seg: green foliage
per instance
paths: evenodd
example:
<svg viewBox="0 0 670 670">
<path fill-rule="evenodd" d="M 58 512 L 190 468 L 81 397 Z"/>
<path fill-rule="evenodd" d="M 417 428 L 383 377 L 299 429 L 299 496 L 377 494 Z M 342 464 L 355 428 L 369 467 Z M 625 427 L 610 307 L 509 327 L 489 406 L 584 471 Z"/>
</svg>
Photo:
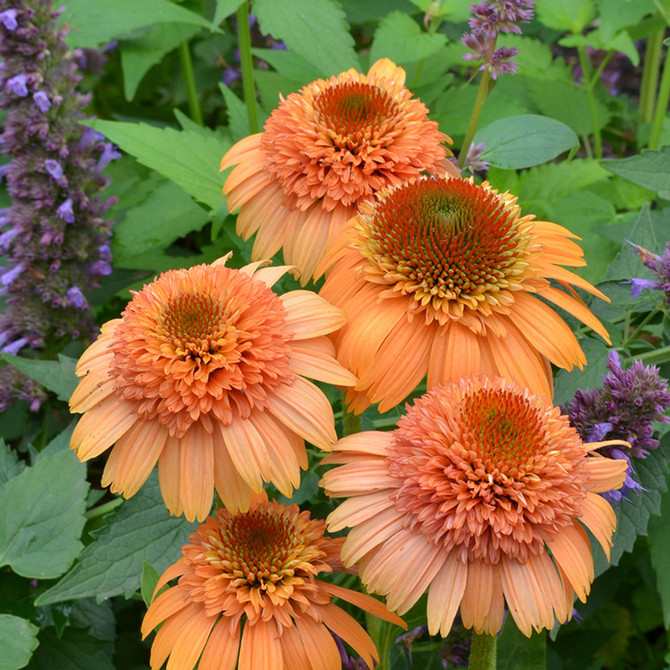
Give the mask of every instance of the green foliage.
<svg viewBox="0 0 670 670">
<path fill-rule="evenodd" d="M 536 12 L 538 20 L 544 25 L 551 29 L 579 34 L 595 19 L 596 9 L 592 0 L 564 0 L 559 3 L 552 0 L 536 0 Z"/>
<path fill-rule="evenodd" d="M 666 629 L 670 629 L 670 563 L 667 558 L 670 554 L 670 525 L 667 521 L 670 516 L 670 493 L 666 474 L 666 489 L 662 495 L 659 516 L 652 517 L 649 522 L 648 531 L 651 559 L 656 572 L 656 583 L 662 606 L 664 625 Z"/>
<path fill-rule="evenodd" d="M 159 572 L 157 571 L 155 567 L 146 561 L 144 561 L 143 566 L 141 584 L 141 592 L 142 598 L 148 608 L 152 600 L 154 591 L 160 576 Z"/>
<path fill-rule="evenodd" d="M 534 632 L 530 638 L 526 638 L 519 630 L 510 615 L 508 615 L 498 640 L 497 649 L 497 670 L 517 670 L 521 668 L 525 670 L 544 670 L 546 666 L 546 632 L 538 633 Z"/>
<path fill-rule="evenodd" d="M 187 522 L 184 518 L 170 517 L 160 494 L 157 477 L 154 473 L 137 495 L 122 506 L 105 527 L 96 533 L 95 541 L 88 545 L 82 553 L 76 565 L 57 583 L 37 599 L 37 604 L 42 605 L 82 598 L 94 597 L 99 601 L 120 594 L 130 597 L 141 585 L 142 566 L 146 560 L 161 572 L 179 558 L 179 550 L 196 524 Z"/>
<path fill-rule="evenodd" d="M 370 53 L 370 62 L 374 63 L 381 58 L 386 57 L 401 65 L 418 61 L 435 56 L 446 43 L 446 37 L 442 34 L 430 34 L 423 32 L 420 27 L 412 18 L 401 12 L 392 12 L 381 21 L 376 31 Z"/>
<path fill-rule="evenodd" d="M 79 540 L 85 521 L 85 503 L 88 486 L 85 480 L 85 468 L 71 451 L 67 450 L 42 459 L 32 467 L 28 467 L 0 486 L 0 508 L 3 512 L 0 522 L 0 567 L 8 565 L 19 575 L 43 579 L 52 579 L 64 573 L 81 551 L 82 545 Z"/>
<path fill-rule="evenodd" d="M 0 614 L 0 670 L 17 670 L 26 666 L 38 644 L 37 635 L 39 628 L 22 618 L 6 614 Z"/>
<path fill-rule="evenodd" d="M 475 135 L 474 142 L 485 144 L 485 150 L 482 154 L 482 159 L 490 162 L 492 166 L 507 169 L 517 169 L 530 167 L 544 163 L 578 145 L 578 138 L 571 129 L 561 122 L 542 116 L 526 114 L 527 115 L 511 116 L 494 122 L 481 130 Z"/>
<path fill-rule="evenodd" d="M 77 379 L 75 372 L 76 360 L 60 354 L 57 361 L 46 361 L 35 359 L 22 358 L 5 353 L 1 356 L 6 362 L 15 367 L 50 390 L 57 394 L 58 400 L 68 401 L 77 384 Z"/>
<path fill-rule="evenodd" d="M 670 199 L 670 146 L 665 146 L 659 151 L 647 150 L 638 155 L 623 159 L 602 161 L 602 165 L 608 170 L 634 183 L 656 192 L 660 198 Z"/>
<path fill-rule="evenodd" d="M 116 670 L 106 651 L 109 645 L 78 629 L 68 628 L 60 637 L 52 626 L 40 633 L 40 644 L 29 665 L 27 670 Z"/>
</svg>

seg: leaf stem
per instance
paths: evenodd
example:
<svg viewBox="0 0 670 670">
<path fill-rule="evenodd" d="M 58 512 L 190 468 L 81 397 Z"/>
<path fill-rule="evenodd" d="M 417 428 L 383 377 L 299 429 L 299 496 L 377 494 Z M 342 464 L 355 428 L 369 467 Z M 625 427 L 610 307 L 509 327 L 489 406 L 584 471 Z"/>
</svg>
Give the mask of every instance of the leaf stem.
<svg viewBox="0 0 670 670">
<path fill-rule="evenodd" d="M 86 511 L 85 518 L 88 520 L 99 518 L 113 511 L 119 507 L 124 503 L 124 499 L 120 496 L 110 501 Z"/>
<path fill-rule="evenodd" d="M 664 119 L 670 102 L 670 49 L 668 49 L 662 75 L 652 124 L 652 128 L 648 148 L 657 150 L 660 146 L 660 142 Z"/>
<path fill-rule="evenodd" d="M 489 92 L 489 82 L 491 76 L 489 70 L 484 70 L 470 121 L 458 158 L 458 167 L 462 169 L 464 165 L 471 144 L 477 129 L 483 107 Z M 495 40 L 492 46 L 495 47 Z"/>
<path fill-rule="evenodd" d="M 490 635 L 473 633 L 468 670 L 496 670 L 496 657 L 497 637 Z"/>
<path fill-rule="evenodd" d="M 653 34 L 648 38 L 640 90 L 639 117 L 639 123 L 651 123 L 652 121 L 657 89 L 663 40 L 665 29 L 664 27 Z"/>
<path fill-rule="evenodd" d="M 193 121 L 199 125 L 203 126 L 203 119 L 197 92 L 195 81 L 191 56 L 188 42 L 184 41 L 179 44 L 179 53 L 182 70 L 184 77 L 187 91 L 190 115 Z"/>
<path fill-rule="evenodd" d="M 645 327 L 663 308 L 657 305 L 653 310 L 649 312 L 645 318 L 640 323 L 635 329 L 626 339 L 621 346 L 623 348 L 627 347 L 631 343 L 635 340 Z"/>
<path fill-rule="evenodd" d="M 253 65 L 251 49 L 251 38 L 248 20 L 248 3 L 246 0 L 239 7 L 236 14 L 237 20 L 238 40 L 240 55 L 240 61 L 242 74 L 243 94 L 246 107 L 250 133 L 257 133 L 259 129 L 257 108 L 255 87 L 253 73 Z"/>
<path fill-rule="evenodd" d="M 584 46 L 579 46 L 578 51 L 580 62 L 582 69 L 583 88 L 587 96 L 593 127 L 594 154 L 597 159 L 602 159 L 602 140 L 596 102 L 593 89 L 595 83 L 592 79 L 592 69 L 587 56 L 586 51 Z"/>
<path fill-rule="evenodd" d="M 646 352 L 632 357 L 633 360 L 641 360 L 645 365 L 660 364 L 670 361 L 670 345 L 664 347 Z"/>
</svg>

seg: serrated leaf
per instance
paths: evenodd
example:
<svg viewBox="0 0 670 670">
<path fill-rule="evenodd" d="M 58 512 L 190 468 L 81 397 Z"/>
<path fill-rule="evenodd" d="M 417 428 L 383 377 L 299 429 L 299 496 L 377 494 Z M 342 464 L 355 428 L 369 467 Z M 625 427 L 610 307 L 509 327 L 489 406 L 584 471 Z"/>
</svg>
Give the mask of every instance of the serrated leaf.
<svg viewBox="0 0 670 670">
<path fill-rule="evenodd" d="M 583 35 L 581 34 L 570 35 L 559 40 L 559 45 L 567 47 L 589 47 L 594 49 L 612 51 L 617 51 L 627 56 L 633 65 L 637 66 L 639 63 L 639 54 L 632 39 L 628 33 L 624 31 L 606 39 L 597 28 Z"/>
<path fill-rule="evenodd" d="M 125 219 L 115 224 L 112 248 L 115 262 L 123 268 L 125 259 L 141 254 L 153 249 L 165 249 L 177 239 L 191 232 L 200 230 L 211 218 L 210 214 L 195 203 L 191 197 L 180 187 L 170 181 L 163 181 L 149 196 L 144 202 L 129 211 Z"/>
<path fill-rule="evenodd" d="M 670 491 L 666 490 L 661 497 L 660 516 L 655 516 L 650 519 L 648 531 L 651 559 L 652 564 L 656 572 L 656 583 L 662 606 L 665 629 L 670 629 L 670 563 L 667 558 L 670 554 L 670 525 L 667 521 L 670 517 Z M 670 481 L 666 475 L 666 487 L 670 486 Z"/>
<path fill-rule="evenodd" d="M 0 437 L 0 487 L 6 482 L 21 473 L 25 467 L 25 463 L 19 459 L 17 454 L 12 448 L 5 444 L 4 440 Z"/>
<path fill-rule="evenodd" d="M 546 666 L 546 635 L 544 631 L 540 633 L 534 632 L 529 639 L 520 632 L 512 617 L 508 615 L 498 640 L 497 649 L 497 670 L 537 670 L 544 670 Z"/>
<path fill-rule="evenodd" d="M 161 497 L 155 472 L 138 493 L 122 506 L 106 527 L 101 530 L 95 541 L 86 547 L 74 568 L 56 584 L 37 599 L 36 604 L 41 605 L 81 598 L 94 597 L 99 601 L 122 594 L 127 598 L 140 587 L 143 564 L 146 561 L 154 565 L 160 573 L 179 558 L 181 546 L 186 542 L 189 534 L 198 524 L 188 522 L 183 518 L 170 516 Z"/>
<path fill-rule="evenodd" d="M 576 391 L 599 388 L 602 384 L 602 377 L 607 371 L 606 363 L 610 348 L 602 339 L 591 338 L 579 342 L 586 356 L 587 364 L 583 370 L 574 367 L 571 372 L 564 369 L 559 370 L 555 380 L 554 405 L 563 405 L 572 400 Z"/>
<path fill-rule="evenodd" d="M 299 86 L 303 86 L 320 77 L 320 71 L 312 64 L 304 58 L 295 52 L 278 49 L 254 48 L 252 54 L 265 61 L 271 65 L 275 70 L 283 76 L 296 82 Z"/>
<path fill-rule="evenodd" d="M 52 579 L 64 573 L 83 548 L 79 540 L 85 521 L 85 504 L 88 485 L 85 479 L 85 466 L 79 462 L 73 452 L 67 450 L 43 459 L 0 487 L 0 566 L 8 565 L 21 576 L 45 579 Z"/>
<path fill-rule="evenodd" d="M 180 43 L 188 41 L 202 29 L 198 26 L 179 23 L 165 23 L 150 27 L 144 34 L 129 40 L 120 42 L 119 48 L 123 73 L 124 93 L 126 100 L 130 101 L 134 99 L 138 86 L 148 71 L 155 65 L 161 62 L 165 55 L 178 47 Z"/>
<path fill-rule="evenodd" d="M 396 11 L 391 13 L 382 20 L 376 30 L 370 53 L 370 62 L 374 64 L 379 58 L 387 57 L 399 64 L 416 62 L 434 56 L 447 42 L 446 36 L 441 33 L 430 34 L 421 30 L 420 26 L 409 15 Z"/>
<path fill-rule="evenodd" d="M 76 360 L 60 354 L 57 361 L 50 361 L 24 358 L 3 353 L 2 358 L 8 363 L 18 369 L 50 390 L 56 393 L 59 400 L 68 401 L 78 382 L 75 372 Z"/>
<path fill-rule="evenodd" d="M 33 464 L 35 464 L 46 458 L 48 458 L 59 452 L 67 450 L 69 448 L 70 440 L 76 424 L 77 420 L 73 419 L 66 429 L 64 430 L 51 440 L 37 455 Z"/>
<path fill-rule="evenodd" d="M 100 641 L 79 629 L 67 628 L 60 637 L 54 627 L 50 627 L 40 633 L 40 645 L 30 661 L 28 670 L 115 670 L 114 666 L 107 655 L 106 650 L 108 643 Z"/>
<path fill-rule="evenodd" d="M 219 172 L 220 160 L 230 146 L 226 141 L 213 142 L 200 133 L 192 131 L 178 131 L 171 128 L 159 128 L 142 123 L 117 122 L 97 119 L 86 123 L 100 132 L 125 151 L 132 155 L 141 163 L 155 170 L 181 187 L 192 196 L 212 209 L 217 209 L 222 200 L 223 177 Z"/>
<path fill-rule="evenodd" d="M 483 143 L 485 147 L 482 158 L 496 167 L 507 169 L 519 169 L 542 164 L 578 145 L 579 141 L 574 132 L 566 125 L 554 119 L 532 114 L 513 116 L 495 121 L 476 133 L 473 143 Z"/>
<path fill-rule="evenodd" d="M 254 13 L 258 19 L 262 32 L 284 41 L 287 47 L 305 58 L 319 69 L 323 76 L 335 75 L 350 68 L 361 69 L 354 47 L 354 42 L 345 19 L 344 13 L 339 6 L 330 0 L 254 0 Z"/>
<path fill-rule="evenodd" d="M 608 272 L 609 279 L 626 281 L 636 277 L 650 276 L 649 271 L 641 261 L 640 254 L 635 251 L 634 247 L 628 244 L 623 244 L 621 250 L 612 263 Z M 653 252 L 658 246 L 648 205 L 644 205 L 630 233 L 629 241 Z"/>
<path fill-rule="evenodd" d="M 160 577 L 160 573 L 148 562 L 144 560 L 141 581 L 141 595 L 147 607 L 150 605 L 156 585 Z"/>
<path fill-rule="evenodd" d="M 605 39 L 609 39 L 622 29 L 631 26 L 636 26 L 645 15 L 652 14 L 656 11 L 653 0 L 597 0 L 599 12 L 599 19 L 600 29 Z"/>
<path fill-rule="evenodd" d="M 496 45 L 519 49 L 514 61 L 517 65 L 517 76 L 537 78 L 547 82 L 559 80 L 572 81 L 572 73 L 563 59 L 555 59 L 550 45 L 544 43 L 537 39 L 512 33 L 500 33 Z M 506 80 L 502 79 L 498 85 L 502 84 Z"/>
<path fill-rule="evenodd" d="M 219 87 L 226 103 L 228 120 L 228 124 L 233 141 L 238 141 L 250 134 L 247 112 L 245 104 L 224 84 L 220 82 Z"/>
<path fill-rule="evenodd" d="M 39 629 L 29 621 L 19 617 L 8 614 L 0 614 L 0 670 L 18 670 L 26 666 L 39 643 L 37 637 Z"/>
<path fill-rule="evenodd" d="M 639 155 L 617 160 L 604 160 L 600 163 L 609 171 L 634 183 L 656 192 L 660 198 L 670 199 L 670 146 L 665 146 L 660 151 L 650 150 L 645 150 Z"/>
<path fill-rule="evenodd" d="M 212 28 L 216 28 L 225 18 L 235 13 L 244 0 L 216 0 L 216 8 L 214 17 L 212 23 Z"/>
<path fill-rule="evenodd" d="M 558 3 L 554 0 L 537 0 L 535 7 L 537 19 L 544 25 L 562 32 L 580 33 L 591 23 L 597 11 L 592 0 L 562 0 Z"/>
<path fill-rule="evenodd" d="M 136 30 L 159 23 L 173 23 L 188 24 L 209 28 L 211 23 L 199 15 L 167 0 L 113 0 L 68 0 L 62 18 L 63 22 L 67 24 L 70 30 L 66 40 L 71 48 L 98 47 L 117 37 L 129 34 Z"/>
</svg>

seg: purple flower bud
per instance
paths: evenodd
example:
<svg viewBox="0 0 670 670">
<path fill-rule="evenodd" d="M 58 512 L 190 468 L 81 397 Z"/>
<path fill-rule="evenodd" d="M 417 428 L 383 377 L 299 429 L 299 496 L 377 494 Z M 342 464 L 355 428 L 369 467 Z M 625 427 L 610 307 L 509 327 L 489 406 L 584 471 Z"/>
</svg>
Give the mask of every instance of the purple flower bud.
<svg viewBox="0 0 670 670">
<path fill-rule="evenodd" d="M 612 427 L 612 423 L 608 422 L 599 422 L 588 432 L 587 439 L 590 442 L 599 442 L 603 440 L 607 434 L 611 431 Z"/>
<path fill-rule="evenodd" d="M 97 166 L 97 171 L 103 171 L 108 164 L 113 160 L 121 157 L 121 153 L 116 150 L 113 144 L 108 142 L 104 146 L 103 151 L 99 159 Z"/>
<path fill-rule="evenodd" d="M 657 281 L 639 278 L 634 278 L 620 283 L 631 283 L 631 293 L 632 297 L 638 297 L 643 291 L 648 289 L 651 290 L 659 289 L 660 287 Z"/>
<path fill-rule="evenodd" d="M 3 24 L 6 29 L 10 31 L 14 31 L 17 28 L 18 24 L 16 20 L 17 13 L 17 9 L 8 9 L 0 12 L 0 23 Z"/>
<path fill-rule="evenodd" d="M 44 163 L 45 168 L 49 174 L 53 177 L 54 180 L 60 180 L 63 176 L 63 172 L 61 164 L 57 161 L 53 159 L 47 159 Z"/>
<path fill-rule="evenodd" d="M 56 213 L 58 217 L 64 220 L 68 223 L 74 223 L 75 219 L 73 210 L 72 205 L 72 200 L 68 197 L 58 208 Z"/>
<path fill-rule="evenodd" d="M 25 74 L 20 74 L 13 77 L 6 82 L 6 89 L 19 97 L 27 97 L 28 93 L 27 84 L 27 78 Z"/>
<path fill-rule="evenodd" d="M 13 355 L 17 355 L 18 353 L 29 341 L 25 338 L 20 338 L 2 348 L 3 352 Z"/>
<path fill-rule="evenodd" d="M 25 267 L 22 263 L 20 263 L 14 267 L 8 269 L 4 272 L 0 278 L 0 282 L 4 286 L 8 286 L 12 284 L 20 274 L 24 271 Z"/>
<path fill-rule="evenodd" d="M 102 260 L 107 262 L 111 262 L 112 258 L 111 250 L 109 245 L 101 245 L 98 247 L 98 251 Z"/>
<path fill-rule="evenodd" d="M 95 276 L 109 276 L 112 272 L 112 268 L 108 262 L 100 260 L 94 263 L 91 267 L 90 272 Z"/>
<path fill-rule="evenodd" d="M 12 240 L 19 234 L 19 230 L 16 228 L 11 228 L 1 234 L 0 235 L 0 249 L 3 253 L 7 251 Z"/>
<path fill-rule="evenodd" d="M 83 132 L 78 144 L 78 148 L 82 149 L 97 141 L 101 141 L 105 139 L 104 135 L 90 127 L 86 127 Z"/>
<path fill-rule="evenodd" d="M 33 95 L 33 99 L 38 108 L 43 112 L 48 111 L 51 105 L 51 103 L 46 93 L 42 91 L 38 91 Z"/>
<path fill-rule="evenodd" d="M 78 286 L 72 286 L 66 293 L 67 297 L 72 305 L 79 309 L 88 309 L 88 303 L 85 297 L 81 291 Z"/>
</svg>

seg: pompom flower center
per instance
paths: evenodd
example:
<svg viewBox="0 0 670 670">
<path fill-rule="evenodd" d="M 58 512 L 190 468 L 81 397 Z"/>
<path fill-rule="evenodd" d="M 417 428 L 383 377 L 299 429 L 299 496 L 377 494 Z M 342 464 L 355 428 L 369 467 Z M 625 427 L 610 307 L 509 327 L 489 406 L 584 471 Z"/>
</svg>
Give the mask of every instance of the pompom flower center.
<svg viewBox="0 0 670 670">
<path fill-rule="evenodd" d="M 236 270 L 220 266 L 203 266 L 168 272 L 136 294 L 124 312 L 112 345 L 115 356 L 110 370 L 116 381 L 116 392 L 126 399 L 138 401 L 136 412 L 145 420 L 156 419 L 169 428 L 171 436 L 181 437 L 194 421 L 202 420 L 205 428 L 211 432 L 210 412 L 222 424 L 229 425 L 236 415 L 246 419 L 253 408 L 264 409 L 269 392 L 294 378 L 289 369 L 290 350 L 288 344 L 291 338 L 286 329 L 285 311 L 280 300 L 264 283 Z"/>
<path fill-rule="evenodd" d="M 393 291 L 411 295 L 415 303 L 414 311 L 428 308 L 460 317 L 464 308 L 490 312 L 492 307 L 505 311 L 505 306 L 514 302 L 513 291 L 522 290 L 532 252 L 529 217 L 521 217 L 513 199 L 471 181 L 438 177 L 425 177 L 378 193 L 375 205 L 367 203 L 363 206 L 357 223 L 360 234 L 355 246 L 370 263 L 362 270 L 371 281 L 388 285 Z"/>
<path fill-rule="evenodd" d="M 195 600 L 203 601 L 210 614 L 223 611 L 222 586 L 229 592 L 234 589 L 238 604 L 250 604 L 256 613 L 268 606 L 280 606 L 290 599 L 297 590 L 312 590 L 309 583 L 312 577 L 322 571 L 333 571 L 323 560 L 327 554 L 323 548 L 326 541 L 323 536 L 326 522 L 310 519 L 309 513 L 300 513 L 297 507 L 284 507 L 273 501 L 261 505 L 249 512 L 233 515 L 223 509 L 218 511 L 216 520 L 210 519 L 191 539 L 196 542 L 188 547 L 189 556 L 196 565 L 200 563 L 209 566 L 209 570 L 197 571 L 192 594 Z"/>
<path fill-rule="evenodd" d="M 480 378 L 446 386 L 437 386 L 413 406 L 398 424 L 387 459 L 388 473 L 402 482 L 394 496 L 395 508 L 410 515 L 410 524 L 450 551 L 460 547 L 465 558 L 496 564 L 504 554 L 526 563 L 530 555 L 544 551 L 544 545 L 578 516 L 588 477 L 584 463 L 584 449 L 576 432 L 547 398 L 532 395 L 503 380 L 490 381 Z"/>
</svg>

